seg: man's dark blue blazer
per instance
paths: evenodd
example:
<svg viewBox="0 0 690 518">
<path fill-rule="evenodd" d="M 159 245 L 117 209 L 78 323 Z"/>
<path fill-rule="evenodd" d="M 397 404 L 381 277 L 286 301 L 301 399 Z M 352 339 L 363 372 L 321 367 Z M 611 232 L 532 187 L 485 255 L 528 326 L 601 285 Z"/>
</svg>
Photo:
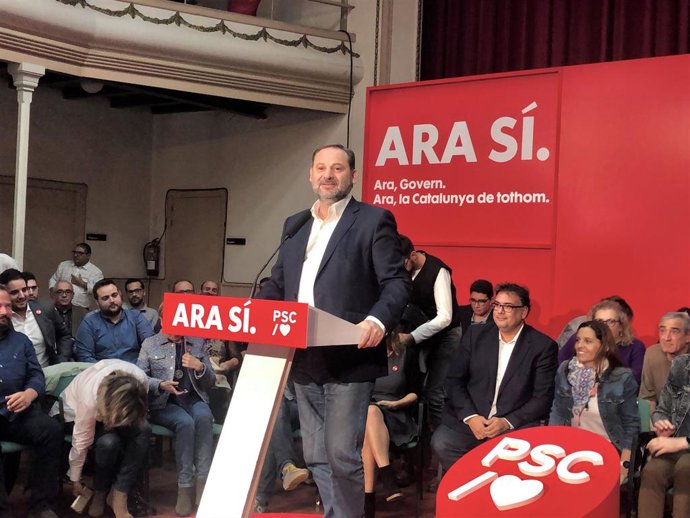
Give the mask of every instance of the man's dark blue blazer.
<svg viewBox="0 0 690 518">
<path fill-rule="evenodd" d="M 411 286 L 409 274 L 404 270 L 395 220 L 390 211 L 360 202 L 352 198 L 346 207 L 328 243 L 314 283 L 314 301 L 316 307 L 353 323 L 359 323 L 370 315 L 380 320 L 388 331 L 392 331 L 397 324 L 407 303 Z M 355 382 L 368 381 L 387 374 L 386 350 L 383 343 L 376 347 L 360 350 L 354 345 L 323 347 L 296 351 L 293 370 L 294 379 L 299 382 Z M 299 286 L 306 248 L 313 222 L 312 218 L 282 247 L 270 278 L 262 287 L 258 298 L 276 300 L 297 301 Z M 287 218 L 281 235 L 285 237 L 286 231 L 295 221 L 305 216 L 303 211 Z"/>
<path fill-rule="evenodd" d="M 499 389 L 497 401 L 497 416 L 506 418 L 515 428 L 536 425 L 542 420 L 548 418 L 553 399 L 558 347 L 550 337 L 525 324 L 513 350 Z M 447 379 L 448 400 L 442 422 L 456 431 L 474 436 L 463 420 L 474 413 L 488 418 L 494 397 L 498 364 L 499 340 L 499 331 L 495 324 L 470 326 L 452 360 Z"/>
</svg>

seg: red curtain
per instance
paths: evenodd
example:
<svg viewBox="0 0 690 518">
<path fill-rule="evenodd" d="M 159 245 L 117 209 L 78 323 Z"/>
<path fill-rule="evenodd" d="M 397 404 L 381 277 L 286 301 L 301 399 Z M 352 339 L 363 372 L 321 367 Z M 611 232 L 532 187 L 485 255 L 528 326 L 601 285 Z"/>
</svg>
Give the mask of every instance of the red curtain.
<svg viewBox="0 0 690 518">
<path fill-rule="evenodd" d="M 421 80 L 550 67 L 689 53 L 690 49 L 690 0 L 423 0 L 423 20 L 421 70 Z"/>
</svg>

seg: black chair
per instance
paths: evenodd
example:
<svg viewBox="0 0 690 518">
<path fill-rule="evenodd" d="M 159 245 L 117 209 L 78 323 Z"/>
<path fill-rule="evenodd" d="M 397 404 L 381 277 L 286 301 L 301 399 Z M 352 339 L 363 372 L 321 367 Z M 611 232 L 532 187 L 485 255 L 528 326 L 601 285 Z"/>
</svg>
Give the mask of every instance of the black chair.
<svg viewBox="0 0 690 518">
<path fill-rule="evenodd" d="M 627 492 L 627 503 L 626 516 L 629 518 L 637 517 L 637 503 L 641 480 L 641 473 L 643 468 L 646 463 L 648 454 L 646 447 L 648 443 L 656 435 L 652 432 L 641 432 L 634 442 L 631 452 L 631 456 L 628 467 Z"/>
<path fill-rule="evenodd" d="M 423 498 L 423 469 L 425 445 L 429 442 L 425 440 L 425 405 L 421 397 L 418 399 L 417 418 L 417 436 L 415 440 L 400 446 L 397 446 L 391 443 L 390 449 L 392 453 L 405 455 L 407 459 L 406 467 L 414 470 L 412 474 L 414 476 L 416 485 L 416 494 L 415 517 L 419 518 L 421 509 L 421 501 Z"/>
</svg>

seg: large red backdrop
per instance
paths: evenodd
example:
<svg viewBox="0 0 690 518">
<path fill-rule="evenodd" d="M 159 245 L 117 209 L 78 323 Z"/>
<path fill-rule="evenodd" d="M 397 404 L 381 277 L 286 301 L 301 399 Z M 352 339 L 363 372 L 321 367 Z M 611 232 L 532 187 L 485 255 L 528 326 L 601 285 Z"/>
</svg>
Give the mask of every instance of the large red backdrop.
<svg viewBox="0 0 690 518">
<path fill-rule="evenodd" d="M 618 293 L 635 309 L 635 330 L 648 346 L 656 341 L 656 325 L 661 314 L 690 304 L 690 93 L 690 56 L 676 56 L 370 88 L 368 92 L 363 173 L 363 199 L 394 211 L 401 232 L 410 236 L 416 246 L 440 257 L 452 267 L 460 304 L 467 303 L 467 287 L 476 278 L 524 283 L 532 292 L 533 308 L 529 321 L 555 336 L 570 318 L 582 314 L 601 297 Z"/>
</svg>

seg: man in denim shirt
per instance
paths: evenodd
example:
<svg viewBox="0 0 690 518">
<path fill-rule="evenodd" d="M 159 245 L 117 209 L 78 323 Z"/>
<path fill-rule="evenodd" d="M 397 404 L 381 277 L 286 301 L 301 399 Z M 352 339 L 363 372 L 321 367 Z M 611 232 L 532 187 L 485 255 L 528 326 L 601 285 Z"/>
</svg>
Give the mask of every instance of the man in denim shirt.
<svg viewBox="0 0 690 518">
<path fill-rule="evenodd" d="M 673 361 L 668 379 L 661 392 L 657 408 L 652 417 L 657 437 L 651 440 L 647 446 L 653 457 L 643 469 L 639 499 L 639 515 L 646 518 L 663 517 L 666 492 L 669 486 L 673 486 L 673 516 L 690 516 L 690 436 L 690 419 L 687 412 L 690 407 L 690 355 L 681 355 Z"/>
<path fill-rule="evenodd" d="M 147 338 L 154 335 L 153 329 L 147 320 L 137 311 L 122 309 L 122 295 L 112 279 L 103 279 L 94 284 L 93 293 L 99 307 L 99 311 L 92 312 L 85 317 L 78 330 L 75 340 L 75 351 L 78 361 L 94 363 L 104 359 L 121 359 L 136 364 L 141 344 Z"/>
</svg>

